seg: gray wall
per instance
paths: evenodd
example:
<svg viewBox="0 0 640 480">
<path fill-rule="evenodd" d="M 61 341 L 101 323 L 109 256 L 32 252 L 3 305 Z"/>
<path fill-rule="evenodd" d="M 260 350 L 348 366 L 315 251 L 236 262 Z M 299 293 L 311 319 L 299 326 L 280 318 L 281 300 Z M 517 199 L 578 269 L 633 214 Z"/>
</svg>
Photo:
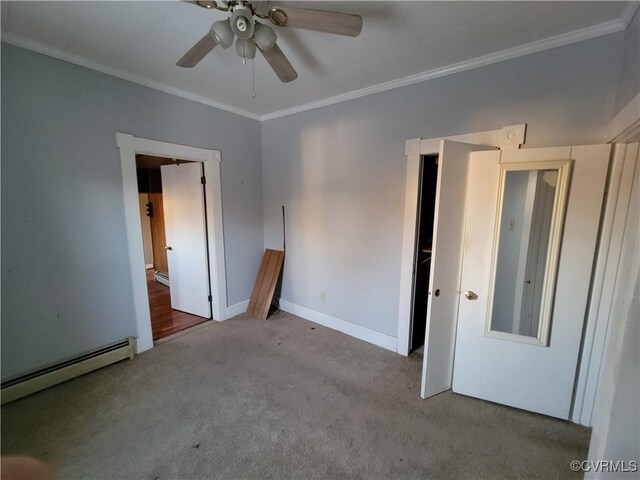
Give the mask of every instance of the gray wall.
<svg viewBox="0 0 640 480">
<path fill-rule="evenodd" d="M 567 145 L 604 142 L 604 129 L 611 118 L 618 83 L 625 32 L 616 34 L 318 109 L 263 122 L 262 141 L 265 247 L 282 247 L 281 204 L 287 208 L 287 256 L 285 261 L 282 299 L 396 337 L 406 166 L 404 147 L 406 138 L 426 138 L 499 128 L 505 125 L 528 123 L 527 146 Z M 320 301 L 320 292 L 326 292 L 326 302 Z"/>
<path fill-rule="evenodd" d="M 614 109 L 614 114 L 619 112 L 623 108 L 640 92 L 640 8 L 636 13 L 626 32 L 626 38 L 624 48 L 618 88 Z"/>
<path fill-rule="evenodd" d="M 248 299 L 263 248 L 260 141 L 261 129 L 259 122 L 170 95 L 2 43 L 2 274 L 2 378 L 9 376 L 136 334 L 126 238 L 120 162 L 114 134 L 119 131 L 168 142 L 221 150 L 222 159 L 223 207 L 229 304 Z"/>
</svg>

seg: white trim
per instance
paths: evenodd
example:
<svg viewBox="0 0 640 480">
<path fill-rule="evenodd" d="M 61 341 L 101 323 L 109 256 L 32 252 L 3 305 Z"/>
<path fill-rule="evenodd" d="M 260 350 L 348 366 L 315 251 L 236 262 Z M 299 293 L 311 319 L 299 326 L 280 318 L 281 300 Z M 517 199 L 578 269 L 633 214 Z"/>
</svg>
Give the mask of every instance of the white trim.
<svg viewBox="0 0 640 480">
<path fill-rule="evenodd" d="M 181 145 L 135 137 L 133 137 L 134 141 L 135 154 L 160 155 L 167 158 L 178 158 L 184 160 L 198 161 L 202 162 L 213 161 L 220 162 L 220 152 L 215 150 L 211 150 L 188 146 Z M 128 135 L 126 134 L 117 134 L 120 135 Z"/>
<path fill-rule="evenodd" d="M 637 142 L 640 137 L 640 92 L 611 120 L 606 129 L 606 138 L 611 143 L 615 143 L 612 157 L 596 262 L 594 267 L 590 301 L 585 321 L 585 330 L 581 357 L 576 381 L 575 396 L 571 418 L 574 422 L 588 426 L 592 425 L 594 408 L 599 375 L 604 357 L 604 352 L 615 287 L 615 279 L 618 273 L 622 242 L 624 234 L 631 193 L 631 186 L 638 160 L 638 143 L 626 144 L 628 142 Z M 636 3 L 629 16 L 630 22 L 637 7 Z"/>
<path fill-rule="evenodd" d="M 397 346 L 397 353 L 406 356 L 410 353 L 411 335 L 411 324 L 413 297 L 415 256 L 417 228 L 418 202 L 420 187 L 421 155 L 416 150 L 416 146 L 419 145 L 420 139 L 407 140 L 407 156 L 407 168 L 405 194 L 405 205 L 403 229 L 399 294 Z"/>
<path fill-rule="evenodd" d="M 207 216 L 209 261 L 212 298 L 213 296 L 212 315 L 214 320 L 222 321 L 227 319 L 228 293 L 226 283 L 226 266 L 223 227 L 223 218 L 222 195 L 221 163 L 220 151 L 209 150 L 211 156 L 210 160 L 204 162 L 206 182 L 205 187 L 207 203 Z"/>
<path fill-rule="evenodd" d="M 214 320 L 223 320 L 227 318 L 227 302 L 226 271 L 224 249 L 220 165 L 221 159 L 219 151 L 192 147 L 139 138 L 123 133 L 116 133 L 116 139 L 120 154 L 122 171 L 124 204 L 130 269 L 132 280 L 136 324 L 138 335 L 138 353 L 153 347 L 149 306 L 139 210 L 135 155 L 141 153 L 158 156 L 203 162 L 207 179 L 206 185 L 208 234 L 209 243 L 211 288 L 214 301 L 212 315 Z"/>
<path fill-rule="evenodd" d="M 298 316 L 310 321 L 324 326 L 391 351 L 395 353 L 397 345 L 397 339 L 381 333 L 323 313 L 318 312 L 292 303 L 285 300 L 280 299 L 279 308 L 284 311 Z"/>
<path fill-rule="evenodd" d="M 226 318 L 228 319 L 242 314 L 246 313 L 248 308 L 249 300 L 246 300 L 235 304 L 228 307 L 227 308 Z"/>
<path fill-rule="evenodd" d="M 140 353 L 153 347 L 152 332 L 150 322 L 150 312 L 148 298 L 144 257 L 141 220 L 139 210 L 138 190 L 135 157 L 134 141 L 133 136 L 118 133 L 116 137 L 119 150 L 122 170 L 125 222 L 127 237 L 130 273 L 132 280 L 134 307 L 137 335 L 137 351 Z"/>
<path fill-rule="evenodd" d="M 503 128 L 495 130 L 454 135 L 429 139 L 420 139 L 420 154 L 425 155 L 438 154 L 441 140 L 449 140 L 466 143 L 499 147 L 502 149 L 509 148 L 518 148 L 525 143 L 526 133 L 526 124 L 517 124 L 503 127 Z M 415 138 L 406 142 L 415 142 Z"/>
<path fill-rule="evenodd" d="M 111 67 L 75 54 L 60 50 L 9 32 L 2 32 L 2 40 L 10 44 L 56 58 L 164 92 L 253 119 L 264 121 L 287 116 L 398 88 L 513 59 L 520 57 L 622 31 L 626 29 L 633 17 L 638 6 L 636 2 L 631 2 L 619 18 L 614 20 L 558 35 L 460 62 L 400 78 L 289 108 L 261 115 L 241 109 L 156 81 Z"/>
<path fill-rule="evenodd" d="M 610 122 L 606 129 L 606 137 L 609 142 L 617 142 L 622 143 L 627 141 L 631 136 L 636 135 L 640 132 L 640 93 L 638 93 L 626 106 L 622 108 Z"/>
<path fill-rule="evenodd" d="M 633 179 L 638 159 L 638 143 L 629 145 L 615 144 L 602 223 L 601 232 L 592 283 L 591 299 L 588 307 L 582 351 L 575 391 L 574 405 L 571 417 L 572 421 L 587 426 L 591 426 L 599 375 L 604 356 L 605 345 L 616 285 L 616 280 L 620 266 L 620 258 L 630 202 Z"/>
<path fill-rule="evenodd" d="M 154 264 L 152 262 L 151 264 L 147 264 L 145 265 L 145 269 L 148 269 L 146 270 L 154 268 Z"/>
<path fill-rule="evenodd" d="M 640 4 L 636 1 L 631 1 L 633 2 L 629 2 L 626 8 L 621 15 L 619 19 L 624 28 L 622 29 L 627 29 L 629 25 L 633 19 L 636 12 Z"/>
<path fill-rule="evenodd" d="M 259 120 L 264 121 L 287 116 L 386 91 L 423 82 L 477 68 L 560 47 L 625 30 L 637 7 L 636 3 L 629 19 L 626 9 L 622 18 L 577 30 L 496 52 L 472 59 L 422 72 L 402 78 L 367 87 L 331 97 L 270 113 L 261 116 Z"/>
<path fill-rule="evenodd" d="M 248 118 L 260 120 L 260 115 L 256 114 L 184 90 L 128 72 L 67 52 L 15 34 L 3 31 L 1 38 L 3 42 L 55 58 L 131 82 L 172 95 L 180 97 Z"/>
<path fill-rule="evenodd" d="M 414 138 L 406 140 L 405 151 L 407 158 L 407 169 L 405 189 L 405 207 L 403 225 L 403 235 L 401 259 L 398 317 L 397 353 L 405 356 L 409 355 L 411 332 L 411 317 L 413 293 L 413 276 L 416 235 L 417 204 L 418 200 L 421 155 L 431 155 L 439 153 L 440 143 L 444 139 L 480 145 L 493 146 L 504 148 L 517 148 L 526 141 L 526 124 L 509 125 L 495 130 L 427 139 Z"/>
<path fill-rule="evenodd" d="M 571 160 L 544 161 L 531 160 L 520 162 L 500 162 L 500 179 L 498 185 L 498 197 L 495 216 L 496 220 L 493 235 L 491 270 L 489 277 L 489 289 L 487 295 L 488 302 L 483 336 L 547 347 L 548 345 L 557 272 L 559 267 L 560 247 L 569 192 L 569 181 L 571 173 Z M 500 250 L 500 234 L 502 227 L 502 215 L 505 191 L 506 178 L 508 171 L 531 171 L 533 170 L 557 170 L 558 174 L 553 206 L 547 251 L 544 271 L 545 275 L 542 288 L 540 313 L 538 321 L 538 331 L 536 337 L 492 330 L 493 303 Z"/>
</svg>

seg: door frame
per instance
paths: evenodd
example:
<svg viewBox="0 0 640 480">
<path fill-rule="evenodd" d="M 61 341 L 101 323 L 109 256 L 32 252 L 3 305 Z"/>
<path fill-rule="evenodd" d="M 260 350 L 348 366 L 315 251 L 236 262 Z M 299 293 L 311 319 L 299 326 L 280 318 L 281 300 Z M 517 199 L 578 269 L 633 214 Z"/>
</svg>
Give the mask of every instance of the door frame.
<svg viewBox="0 0 640 480">
<path fill-rule="evenodd" d="M 208 246 L 210 259 L 209 271 L 213 301 L 212 306 L 213 320 L 221 321 L 229 318 L 226 281 L 226 265 L 224 251 L 221 175 L 221 153 L 217 150 L 210 150 L 135 137 L 129 134 L 118 132 L 115 137 L 119 149 L 122 171 L 124 205 L 128 252 L 133 291 L 135 317 L 137 332 L 136 353 L 153 348 L 153 343 L 146 277 L 138 196 L 136 165 L 136 154 L 142 154 L 200 162 L 204 164 L 205 174 L 207 181 L 205 185 L 207 210 Z"/>
<path fill-rule="evenodd" d="M 591 299 L 586 315 L 582 349 L 575 389 L 574 403 L 570 420 L 591 427 L 601 368 L 608 339 L 610 335 L 609 328 L 613 301 L 617 287 L 616 280 L 620 266 L 622 239 L 627 231 L 626 224 L 634 171 L 640 163 L 640 157 L 636 143 L 640 138 L 640 115 L 638 108 L 640 97 L 640 92 L 611 120 L 606 129 L 607 142 L 613 144 L 614 149 L 610 167 L 606 198 L 602 216 L 598 250 L 592 278 Z"/>
<path fill-rule="evenodd" d="M 397 343 L 396 352 L 401 355 L 407 356 L 410 350 L 412 319 L 412 311 L 417 224 L 418 205 L 420 184 L 419 180 L 422 155 L 438 155 L 441 140 L 450 140 L 467 143 L 505 148 L 518 148 L 525 143 L 526 129 L 526 124 L 509 125 L 495 130 L 456 135 L 429 139 L 415 138 L 406 140 L 405 153 L 407 160 L 407 170 L 405 190 L 405 199 L 399 294 Z"/>
</svg>

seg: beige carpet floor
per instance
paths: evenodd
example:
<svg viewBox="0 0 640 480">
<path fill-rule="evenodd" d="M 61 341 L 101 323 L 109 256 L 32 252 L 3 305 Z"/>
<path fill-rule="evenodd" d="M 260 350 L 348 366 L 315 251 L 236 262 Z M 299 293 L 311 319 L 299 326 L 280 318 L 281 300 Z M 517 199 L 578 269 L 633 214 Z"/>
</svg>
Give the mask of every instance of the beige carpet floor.
<svg viewBox="0 0 640 480">
<path fill-rule="evenodd" d="M 187 333 L 138 356 L 4 406 L 2 410 L 2 454 L 19 453 L 34 455 L 56 465 L 59 478 L 113 479 L 358 478 L 368 479 L 425 478 L 581 478 L 568 469 L 571 459 L 585 459 L 591 430 L 566 422 L 446 392 L 425 401 L 419 397 L 421 357 L 406 358 L 282 312 L 264 323 L 242 316 Z"/>
</svg>

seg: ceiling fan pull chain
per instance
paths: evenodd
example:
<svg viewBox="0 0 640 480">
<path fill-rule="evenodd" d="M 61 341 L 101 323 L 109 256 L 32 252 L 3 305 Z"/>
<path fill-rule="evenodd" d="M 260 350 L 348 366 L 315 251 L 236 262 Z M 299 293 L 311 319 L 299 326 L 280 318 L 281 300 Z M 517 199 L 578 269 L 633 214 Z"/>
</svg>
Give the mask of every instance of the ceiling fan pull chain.
<svg viewBox="0 0 640 480">
<path fill-rule="evenodd" d="M 251 59 L 252 67 L 252 98 L 256 98 L 255 89 L 255 70 L 254 59 Z"/>
</svg>

